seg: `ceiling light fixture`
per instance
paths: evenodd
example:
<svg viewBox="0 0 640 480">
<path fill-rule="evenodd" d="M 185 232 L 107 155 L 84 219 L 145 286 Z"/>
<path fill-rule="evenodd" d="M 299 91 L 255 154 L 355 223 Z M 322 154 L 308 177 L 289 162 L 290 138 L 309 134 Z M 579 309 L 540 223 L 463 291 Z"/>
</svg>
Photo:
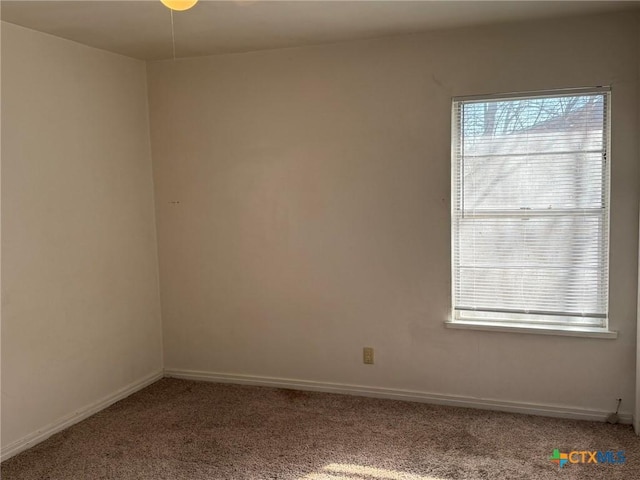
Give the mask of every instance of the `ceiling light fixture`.
<svg viewBox="0 0 640 480">
<path fill-rule="evenodd" d="M 179 11 L 183 11 L 187 10 L 191 8 L 196 4 L 198 0 L 161 0 L 162 4 L 163 4 L 168 8 L 172 10 Z"/>
</svg>

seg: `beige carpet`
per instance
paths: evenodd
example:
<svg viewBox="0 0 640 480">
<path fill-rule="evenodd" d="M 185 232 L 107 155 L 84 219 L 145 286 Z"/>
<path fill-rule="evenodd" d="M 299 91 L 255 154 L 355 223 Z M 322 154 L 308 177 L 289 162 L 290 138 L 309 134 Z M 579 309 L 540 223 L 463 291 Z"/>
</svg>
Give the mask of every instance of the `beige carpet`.
<svg viewBox="0 0 640 480">
<path fill-rule="evenodd" d="M 640 479 L 640 440 L 629 426 L 565 420 L 329 394 L 164 379 L 2 464 L 1 471 L 2 480 L 89 479 L 169 479 L 393 480 L 469 479 Z M 623 465 L 597 464 L 568 464 L 561 469 L 549 460 L 554 448 L 566 453 L 572 450 L 625 450 L 627 462 Z"/>
</svg>

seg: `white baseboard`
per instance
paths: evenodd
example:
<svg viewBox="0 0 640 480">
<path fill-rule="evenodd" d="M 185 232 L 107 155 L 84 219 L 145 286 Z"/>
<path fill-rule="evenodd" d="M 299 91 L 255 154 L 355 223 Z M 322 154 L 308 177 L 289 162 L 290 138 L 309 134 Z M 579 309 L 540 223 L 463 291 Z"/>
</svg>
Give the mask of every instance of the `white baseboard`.
<svg viewBox="0 0 640 480">
<path fill-rule="evenodd" d="M 153 373 L 124 387 L 119 390 L 64 417 L 46 426 L 41 429 L 13 442 L 0 450 L 0 461 L 4 461 L 21 452 L 45 440 L 52 435 L 79 422 L 136 392 L 155 382 L 163 377 L 163 373 L 161 370 Z"/>
<path fill-rule="evenodd" d="M 560 418 L 575 419 L 595 421 L 604 421 L 611 412 L 605 411 L 560 405 L 554 405 L 509 401 L 454 395 L 440 394 L 408 390 L 403 390 L 355 385 L 330 383 L 291 379 L 246 375 L 172 369 L 165 369 L 165 377 L 214 382 L 252 385 L 353 395 L 418 402 L 433 404 L 490 410 Z M 632 424 L 632 415 L 627 413 L 620 413 L 620 423 Z"/>
<path fill-rule="evenodd" d="M 241 384 L 333 393 L 418 402 L 433 404 L 499 411 L 553 417 L 597 421 L 605 421 L 610 412 L 592 409 L 554 405 L 527 403 L 423 392 L 356 385 L 321 382 L 282 378 L 173 369 L 165 369 L 164 372 L 158 371 L 130 384 L 115 392 L 50 424 L 45 427 L 10 444 L 0 450 L 0 461 L 4 461 L 21 452 L 45 440 L 52 435 L 79 422 L 155 382 L 164 376 L 175 378 L 223 383 Z M 621 412 L 620 417 L 621 423 L 632 424 L 632 414 Z"/>
</svg>

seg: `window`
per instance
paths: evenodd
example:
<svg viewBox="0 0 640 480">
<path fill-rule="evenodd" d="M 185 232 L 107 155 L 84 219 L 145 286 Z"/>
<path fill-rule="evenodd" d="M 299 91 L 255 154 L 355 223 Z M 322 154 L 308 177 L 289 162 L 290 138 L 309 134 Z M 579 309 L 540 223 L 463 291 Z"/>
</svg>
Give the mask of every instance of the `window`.
<svg viewBox="0 0 640 480">
<path fill-rule="evenodd" d="M 453 323 L 567 329 L 591 331 L 608 328 L 609 128 L 609 89 L 593 89 L 478 98 L 460 98 L 453 101 L 452 215 Z"/>
</svg>

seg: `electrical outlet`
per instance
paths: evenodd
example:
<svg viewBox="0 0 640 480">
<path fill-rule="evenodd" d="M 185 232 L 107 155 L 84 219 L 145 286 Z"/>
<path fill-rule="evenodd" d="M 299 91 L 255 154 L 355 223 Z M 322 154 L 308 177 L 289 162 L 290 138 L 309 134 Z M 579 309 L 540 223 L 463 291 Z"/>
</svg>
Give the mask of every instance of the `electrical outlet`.
<svg viewBox="0 0 640 480">
<path fill-rule="evenodd" d="M 366 364 L 374 364 L 374 349 L 371 347 L 364 347 L 363 350 L 363 363 Z"/>
</svg>

